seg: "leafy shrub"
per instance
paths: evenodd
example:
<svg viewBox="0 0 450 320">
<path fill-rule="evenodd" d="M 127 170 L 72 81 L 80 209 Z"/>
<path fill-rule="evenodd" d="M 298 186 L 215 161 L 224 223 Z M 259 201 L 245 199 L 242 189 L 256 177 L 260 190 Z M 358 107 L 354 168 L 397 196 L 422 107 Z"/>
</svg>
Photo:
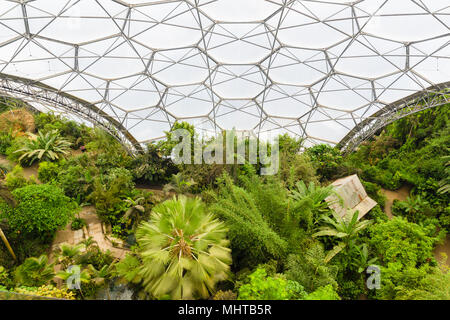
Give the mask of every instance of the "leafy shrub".
<svg viewBox="0 0 450 320">
<path fill-rule="evenodd" d="M 334 148 L 324 144 L 321 144 L 307 149 L 307 153 L 315 165 L 318 175 L 322 177 L 322 180 L 329 180 L 334 178 L 338 174 L 339 170 L 343 163 L 343 158 L 338 148 Z"/>
<path fill-rule="evenodd" d="M 134 177 L 138 180 L 142 180 L 153 183 L 162 183 L 166 182 L 171 175 L 176 173 L 177 169 L 170 158 L 162 156 L 162 151 L 154 144 L 148 144 L 145 153 L 137 155 L 132 164 L 133 168 L 133 173 Z"/>
<path fill-rule="evenodd" d="M 30 185 L 16 189 L 12 193 L 17 201 L 17 205 L 8 216 L 8 222 L 11 228 L 22 233 L 33 234 L 44 239 L 52 236 L 56 230 L 67 225 L 73 215 L 76 206 L 58 187 L 51 185 L 41 184 L 39 185 Z"/>
<path fill-rule="evenodd" d="M 430 236 L 434 231 L 433 225 L 426 228 L 410 222 L 403 218 L 395 217 L 391 220 L 376 224 L 372 226 L 371 231 L 372 236 L 370 242 L 373 247 L 376 251 L 380 259 L 386 264 L 393 262 L 401 263 L 402 265 L 414 267 L 419 266 L 431 260 L 433 256 L 432 251 L 436 239 Z"/>
<path fill-rule="evenodd" d="M 5 183 L 9 190 L 15 190 L 15 189 L 24 187 L 30 184 L 30 182 L 24 177 L 23 173 L 23 169 L 20 165 L 16 165 L 11 172 L 9 172 L 6 176 Z"/>
<path fill-rule="evenodd" d="M 338 267 L 324 262 L 326 255 L 324 248 L 320 243 L 316 243 L 303 254 L 289 255 L 287 260 L 285 273 L 288 279 L 296 281 L 302 285 L 307 292 L 311 292 L 318 288 L 330 285 L 334 288 L 338 287 L 336 280 L 338 269 Z"/>
<path fill-rule="evenodd" d="M 44 161 L 39 164 L 38 174 L 38 178 L 41 182 L 45 183 L 49 183 L 53 181 L 56 181 L 60 172 L 60 167 L 58 163 Z"/>
<path fill-rule="evenodd" d="M 309 294 L 303 299 L 305 300 L 340 300 L 339 296 L 332 285 L 326 285 L 328 286 L 321 287 Z"/>
<path fill-rule="evenodd" d="M 7 154 L 7 149 L 10 148 L 13 142 L 14 138 L 11 133 L 0 133 L 0 154 L 5 155 Z"/>
<path fill-rule="evenodd" d="M 74 230 L 79 230 L 86 226 L 87 226 L 87 224 L 85 220 L 81 218 L 76 218 L 72 221 L 71 225 L 71 229 Z"/>
<path fill-rule="evenodd" d="M 51 280 L 52 280 L 55 274 L 53 268 L 53 264 L 49 264 L 48 258 L 46 255 L 42 255 L 38 258 L 32 257 L 26 259 L 24 263 L 17 267 L 14 274 L 16 283 L 20 285 L 29 286 L 39 286 L 47 284 Z"/>
<path fill-rule="evenodd" d="M 247 283 L 239 287 L 238 300 L 286 300 L 303 299 L 306 295 L 301 284 L 291 280 L 286 280 L 284 276 L 280 274 L 276 275 L 273 277 L 268 276 L 264 268 L 259 268 L 247 277 Z"/>
</svg>

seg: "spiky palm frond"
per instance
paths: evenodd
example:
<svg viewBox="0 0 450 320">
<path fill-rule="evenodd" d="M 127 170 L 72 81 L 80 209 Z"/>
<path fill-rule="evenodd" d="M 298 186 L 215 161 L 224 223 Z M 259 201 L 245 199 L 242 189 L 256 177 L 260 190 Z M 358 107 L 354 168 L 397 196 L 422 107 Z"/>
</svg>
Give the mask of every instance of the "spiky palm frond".
<svg viewBox="0 0 450 320">
<path fill-rule="evenodd" d="M 35 257 L 27 258 L 22 265 L 19 266 L 15 271 L 15 279 L 17 283 L 27 286 L 40 286 L 45 284 L 49 281 L 54 277 L 54 264 L 49 264 L 48 258 L 46 255 L 42 255 L 37 258 Z"/>
<path fill-rule="evenodd" d="M 58 130 L 50 130 L 52 131 L 45 132 L 39 131 L 37 135 L 29 134 L 32 138 L 24 147 L 20 149 L 14 152 L 23 154 L 19 157 L 19 161 L 28 160 L 28 164 L 32 165 L 31 164 L 36 161 L 54 161 L 66 156 L 69 154 L 71 143 L 60 136 Z"/>
<path fill-rule="evenodd" d="M 206 212 L 205 206 L 199 198 L 188 198 L 184 196 L 179 196 L 156 206 L 153 210 L 151 220 L 140 225 L 135 234 L 140 248 L 139 252 L 143 262 L 140 268 L 140 276 L 142 277 L 145 290 L 158 298 L 168 295 L 173 299 L 192 299 L 193 297 L 206 298 L 212 293 L 217 282 L 228 278 L 231 261 L 229 242 L 226 238 L 227 230 L 223 224 L 212 215 Z"/>
</svg>

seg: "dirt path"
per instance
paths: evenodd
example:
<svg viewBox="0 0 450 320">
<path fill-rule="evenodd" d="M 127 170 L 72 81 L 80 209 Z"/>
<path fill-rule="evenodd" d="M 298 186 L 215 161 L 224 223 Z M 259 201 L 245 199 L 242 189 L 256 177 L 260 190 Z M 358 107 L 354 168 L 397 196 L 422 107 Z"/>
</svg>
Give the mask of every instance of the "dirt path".
<svg viewBox="0 0 450 320">
<path fill-rule="evenodd" d="M 37 179 L 38 175 L 38 171 L 39 165 L 40 164 L 36 163 L 29 167 L 23 167 L 23 173 L 24 177 L 28 179 L 33 175 L 36 179 L 39 184 L 39 182 Z M 0 155 L 0 163 L 2 164 L 6 164 L 12 167 L 11 168 L 11 169 L 15 167 L 16 163 L 9 160 L 4 156 L 2 155 Z"/>
<path fill-rule="evenodd" d="M 443 244 L 440 244 L 436 246 L 433 253 L 436 260 L 439 262 L 442 260 L 442 255 L 445 254 L 447 258 L 444 264 L 446 267 L 450 267 L 450 234 L 447 234 L 446 238 Z"/>
<path fill-rule="evenodd" d="M 393 215 L 392 214 L 392 207 L 394 200 L 398 200 L 403 201 L 407 199 L 410 193 L 411 188 L 407 185 L 403 186 L 399 189 L 394 191 L 388 190 L 381 188 L 382 193 L 384 194 L 386 198 L 384 211 L 389 218 L 390 219 L 392 219 Z"/>
<path fill-rule="evenodd" d="M 102 224 L 95 211 L 94 206 L 83 207 L 78 216 L 86 221 L 87 227 L 79 230 L 72 230 L 70 222 L 66 227 L 66 228 L 57 232 L 52 245 L 52 251 L 58 248 L 63 243 L 75 245 L 91 236 L 96 242 L 100 249 L 105 252 L 105 251 L 109 250 L 114 258 L 123 259 L 128 250 L 115 247 L 105 235 Z"/>
</svg>

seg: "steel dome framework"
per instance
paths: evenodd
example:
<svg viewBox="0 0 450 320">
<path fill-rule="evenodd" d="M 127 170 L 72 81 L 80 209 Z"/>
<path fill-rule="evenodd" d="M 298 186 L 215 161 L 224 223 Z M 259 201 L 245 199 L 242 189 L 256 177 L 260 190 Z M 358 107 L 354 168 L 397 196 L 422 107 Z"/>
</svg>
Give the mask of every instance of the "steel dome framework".
<svg viewBox="0 0 450 320">
<path fill-rule="evenodd" d="M 385 125 L 401 117 L 428 108 L 449 103 L 450 55 L 450 4 L 448 0 L 368 0 L 352 1 L 262 0 L 59 0 L 0 0 L 0 94 L 23 99 L 39 110 L 56 112 L 103 127 L 129 148 L 139 150 L 143 143 L 161 138 L 175 121 L 188 121 L 204 132 L 213 133 L 221 129 L 249 130 L 263 137 L 269 134 L 287 133 L 306 138 L 309 145 L 323 142 L 335 144 L 350 150 Z"/>
</svg>

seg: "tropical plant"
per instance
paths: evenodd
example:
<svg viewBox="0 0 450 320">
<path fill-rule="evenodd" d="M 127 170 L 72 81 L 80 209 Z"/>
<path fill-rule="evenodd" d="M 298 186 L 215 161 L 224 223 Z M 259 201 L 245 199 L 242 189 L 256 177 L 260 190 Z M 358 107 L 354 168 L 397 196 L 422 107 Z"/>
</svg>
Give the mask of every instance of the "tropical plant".
<svg viewBox="0 0 450 320">
<path fill-rule="evenodd" d="M 73 264 L 74 259 L 78 256 L 80 255 L 82 250 L 86 248 L 84 244 L 71 245 L 66 243 L 64 243 L 60 245 L 60 250 L 58 253 L 58 258 L 59 264 L 60 262 L 64 270 L 65 269 L 70 265 Z"/>
<path fill-rule="evenodd" d="M 31 139 L 24 147 L 14 152 L 21 154 L 18 161 L 28 160 L 24 162 L 26 162 L 30 165 L 36 161 L 55 161 L 59 159 L 68 155 L 70 149 L 71 143 L 66 140 L 62 138 L 57 130 L 50 130 L 52 131 L 45 132 L 39 131 L 37 136 L 29 133 Z"/>
<path fill-rule="evenodd" d="M 330 203 L 325 201 L 325 199 L 334 194 L 339 200 L 339 195 L 335 192 L 332 185 L 325 187 L 321 187 L 320 185 L 316 185 L 314 182 L 310 182 L 308 186 L 302 181 L 296 182 L 296 189 L 291 190 L 290 197 L 293 201 L 291 212 L 294 219 L 297 220 L 304 220 L 308 228 L 312 227 L 314 223 L 317 222 L 319 215 L 323 214 L 329 211 L 329 207 Z"/>
<path fill-rule="evenodd" d="M 143 262 L 140 268 L 140 272 L 145 290 L 157 298 L 161 298 L 167 295 L 174 299 L 189 299 L 195 297 L 206 298 L 215 291 L 215 284 L 219 281 L 227 279 L 229 275 L 229 266 L 231 262 L 231 257 L 226 236 L 227 230 L 224 224 L 218 220 L 211 214 L 206 212 L 206 207 L 199 198 L 188 198 L 184 196 L 168 200 L 154 207 L 150 221 L 142 223 L 137 230 L 136 236 L 139 247 L 139 253 Z"/>
<path fill-rule="evenodd" d="M 122 218 L 122 220 L 126 222 L 127 227 L 132 227 L 132 230 L 135 230 L 140 221 L 141 216 L 145 213 L 145 208 L 143 205 L 145 201 L 145 197 L 139 197 L 135 199 L 134 199 L 130 197 L 126 197 L 128 198 L 124 200 L 126 202 L 129 207 Z"/>
<path fill-rule="evenodd" d="M 319 231 L 313 234 L 313 237 L 331 236 L 342 240 L 330 250 L 324 260 L 326 262 L 330 261 L 335 256 L 344 249 L 349 247 L 352 243 L 352 241 L 357 235 L 361 231 L 368 227 L 373 222 L 370 220 L 357 221 L 359 213 L 357 210 L 352 214 L 348 213 L 342 217 L 334 211 L 332 211 L 333 218 L 324 215 L 322 218 L 326 225 L 319 228 Z"/>
<path fill-rule="evenodd" d="M 131 254 L 127 254 L 124 259 L 115 264 L 115 270 L 114 274 L 120 277 L 123 277 L 127 282 L 134 283 L 138 283 L 142 281 L 142 277 L 140 275 L 140 268 L 142 263 L 139 258 Z"/>
<path fill-rule="evenodd" d="M 93 265 L 88 265 L 87 269 L 90 274 L 91 278 L 91 282 L 92 280 L 97 286 L 101 286 L 102 285 L 113 275 L 113 271 L 115 270 L 115 262 L 114 262 L 110 264 L 106 264 L 102 267 L 97 270 Z"/>
<path fill-rule="evenodd" d="M 31 286 L 39 286 L 47 284 L 54 276 L 54 264 L 49 264 L 48 257 L 45 255 L 41 255 L 39 258 L 31 257 L 26 259 L 23 264 L 16 268 L 14 275 L 16 283 L 20 285 Z"/>
<path fill-rule="evenodd" d="M 183 194 L 189 192 L 192 186 L 196 184 L 194 180 L 190 179 L 186 181 L 183 176 L 182 173 L 178 173 L 174 175 L 173 174 L 169 182 L 170 183 L 165 184 L 163 190 L 166 194 L 168 194 L 172 191 L 178 194 Z"/>
<path fill-rule="evenodd" d="M 56 275 L 56 277 L 61 279 L 66 282 L 66 284 L 66 285 L 72 289 L 76 289 L 80 290 L 80 292 L 83 296 L 81 285 L 89 283 L 91 278 L 90 273 L 85 269 L 82 270 L 80 266 L 78 265 L 73 265 L 66 269 L 67 270 L 59 271 Z M 75 281 L 71 283 L 67 283 L 68 281 Z"/>
</svg>

